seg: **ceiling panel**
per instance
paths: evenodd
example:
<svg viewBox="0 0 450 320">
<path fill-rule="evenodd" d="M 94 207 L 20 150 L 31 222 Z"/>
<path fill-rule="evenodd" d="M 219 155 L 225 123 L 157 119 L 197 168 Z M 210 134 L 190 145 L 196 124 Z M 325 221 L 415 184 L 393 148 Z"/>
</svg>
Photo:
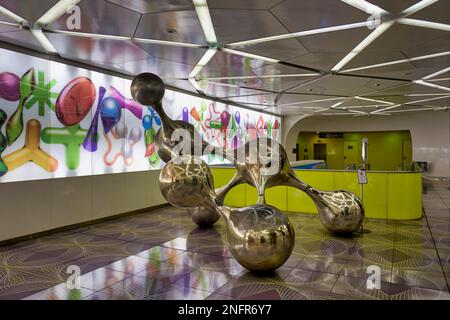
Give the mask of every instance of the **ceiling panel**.
<svg viewBox="0 0 450 320">
<path fill-rule="evenodd" d="M 239 10 L 217 9 L 211 9 L 211 16 L 214 27 L 216 31 L 216 35 L 219 41 L 224 44 L 246 40 L 259 38 L 283 34 L 289 33 L 289 31 L 281 25 L 279 21 L 268 11 L 264 10 Z"/>
<path fill-rule="evenodd" d="M 379 100 L 388 101 L 396 104 L 411 103 L 411 105 L 428 105 L 441 106 L 445 106 L 449 105 L 449 98 L 442 98 L 438 96 L 416 96 L 394 95 L 391 96 L 387 95 L 381 95 L 379 96 L 371 96 L 371 98 Z M 428 99 L 433 99 L 433 100 L 426 101 L 414 103 L 417 101 L 425 100 Z"/>
<path fill-rule="evenodd" d="M 277 92 L 282 91 L 304 82 L 308 80 L 311 77 L 277 77 L 273 78 L 257 78 L 235 79 L 226 79 L 216 80 L 216 82 L 220 82 L 226 84 L 236 85 L 242 87 L 253 88 L 257 89 L 273 91 Z"/>
<path fill-rule="evenodd" d="M 190 43 L 206 45 L 206 41 L 200 23 L 194 10 L 188 10 L 184 11 L 174 11 L 170 12 L 146 14 L 142 15 L 135 37 L 169 41 Z"/>
<path fill-rule="evenodd" d="M 337 64 L 348 52 L 341 52 L 339 53 L 310 53 L 306 54 L 293 58 L 286 60 L 288 62 L 322 70 L 331 70 L 333 66 Z"/>
<path fill-rule="evenodd" d="M 24 19 L 31 23 L 35 22 L 47 11 L 56 4 L 60 0 L 38 0 L 40 1 L 32 0 L 1 0 L 0 5 Z"/>
<path fill-rule="evenodd" d="M 3 41 L 11 44 L 20 46 L 43 52 L 45 52 L 41 45 L 38 42 L 30 32 L 25 30 L 20 31 L 1 33 L 0 34 L 0 41 Z"/>
<path fill-rule="evenodd" d="M 147 53 L 156 58 L 172 61 L 185 64 L 194 65 L 199 61 L 207 50 L 206 48 L 198 48 L 182 47 L 153 44 L 139 42 L 135 42 L 136 45 L 144 49 Z"/>
<path fill-rule="evenodd" d="M 168 85 L 194 93 L 198 93 L 188 80 L 172 79 L 168 78 L 164 78 L 163 80 L 166 85 Z"/>
<path fill-rule="evenodd" d="M 256 95 L 265 94 L 266 92 L 261 90 L 257 90 L 249 88 L 244 88 L 234 85 L 230 85 L 217 82 L 213 81 L 208 81 L 202 80 L 204 81 L 198 81 L 199 85 L 205 93 L 217 97 L 234 97 L 239 96 Z"/>
<path fill-rule="evenodd" d="M 408 17 L 409 18 L 429 21 L 447 24 L 450 24 L 450 1 L 446 0 L 441 0 L 436 2 Z"/>
<path fill-rule="evenodd" d="M 296 39 L 290 38 L 292 39 L 288 39 L 266 42 L 247 46 L 237 47 L 233 47 L 233 49 L 271 58 L 274 58 L 278 60 L 284 61 L 302 54 L 307 54 L 308 52 Z"/>
<path fill-rule="evenodd" d="M 18 27 L 14 26 L 6 25 L 8 24 L 2 24 L 0 21 L 0 33 L 9 32 L 16 32 L 21 30 Z"/>
<path fill-rule="evenodd" d="M 208 0 L 208 7 L 211 9 L 243 9 L 260 10 L 265 9 L 267 10 L 278 4 L 284 0 L 225 0 Z"/>
<path fill-rule="evenodd" d="M 322 104 L 323 103 L 331 105 L 337 102 L 343 100 L 339 98 L 341 97 L 333 96 L 322 95 L 306 94 L 301 94 L 283 93 L 280 97 L 278 102 L 278 106 L 293 107 L 298 107 L 302 106 L 308 108 L 306 107 L 314 106 L 318 103 Z M 319 101 L 321 100 L 327 100 L 325 101 Z"/>
<path fill-rule="evenodd" d="M 138 25 L 141 14 L 125 8 L 102 0 L 82 0 L 79 4 L 81 15 L 81 30 L 72 30 L 67 28 L 67 20 L 72 13 L 66 13 L 48 27 L 48 29 L 55 30 L 65 30 L 81 32 L 132 37 Z"/>
<path fill-rule="evenodd" d="M 183 64 L 151 57 L 149 57 L 143 60 L 134 61 L 121 64 L 122 68 L 123 68 L 132 74 L 136 75 L 143 72 L 149 72 L 154 73 L 163 78 L 167 77 L 172 78 L 187 78 L 189 74 L 192 70 L 193 66 Z"/>
<path fill-rule="evenodd" d="M 228 97 L 225 99 L 238 103 L 247 104 L 251 104 L 255 106 L 262 107 L 267 107 L 273 105 L 276 94 L 257 94 L 255 95 L 248 95 L 242 96 Z"/>
<path fill-rule="evenodd" d="M 371 92 L 373 92 L 401 84 L 403 83 L 399 81 L 387 80 L 373 79 L 357 77 L 352 77 L 333 75 L 334 76 L 324 77 L 314 82 L 289 91 L 295 93 L 313 93 L 318 94 L 341 95 L 347 96 L 360 95 Z"/>
<path fill-rule="evenodd" d="M 352 23 L 366 21 L 368 17 L 366 13 L 342 2 L 331 0 L 304 0 L 300 1 L 296 0 L 287 0 L 271 9 L 272 12 L 290 32 L 295 32 L 339 25 Z"/>
<path fill-rule="evenodd" d="M 441 94 L 446 92 L 442 90 L 434 88 L 413 83 L 407 83 L 397 87 L 384 89 L 379 91 L 380 92 L 364 95 L 371 98 L 375 96 L 383 96 L 381 95 L 388 96 L 398 95 L 417 94 L 434 94 L 436 93 Z"/>
<path fill-rule="evenodd" d="M 130 41 L 109 40 L 83 37 L 63 35 L 62 34 L 46 33 L 47 37 L 62 56 L 71 59 L 76 59 L 104 63 L 123 64 L 127 62 L 141 60 L 147 58 L 149 55 L 141 48 Z"/>
<path fill-rule="evenodd" d="M 409 45 L 402 49 L 402 51 L 405 55 L 405 56 L 409 58 L 427 55 L 428 54 L 443 52 L 450 51 L 450 36 L 447 32 L 447 34 L 436 38 L 423 39 L 420 44 L 414 45 L 415 46 Z M 424 60 L 420 61 L 415 61 L 414 64 L 423 63 Z M 435 61 L 435 58 L 431 59 Z"/>
<path fill-rule="evenodd" d="M 417 3 L 419 1 L 417 0 L 399 0 L 370 0 L 369 2 L 380 7 L 381 8 L 391 13 L 396 14 L 397 14 L 409 7 Z"/>
<path fill-rule="evenodd" d="M 116 4 L 140 13 L 155 13 L 171 11 L 190 10 L 194 9 L 194 6 L 192 0 L 173 0 L 169 1 L 165 0 L 107 0 L 108 2 Z"/>
</svg>

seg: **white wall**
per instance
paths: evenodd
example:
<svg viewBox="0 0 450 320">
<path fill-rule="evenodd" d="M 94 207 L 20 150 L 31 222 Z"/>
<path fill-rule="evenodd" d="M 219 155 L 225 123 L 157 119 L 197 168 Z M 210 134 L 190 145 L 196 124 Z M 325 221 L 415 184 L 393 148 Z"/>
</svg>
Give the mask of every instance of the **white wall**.
<svg viewBox="0 0 450 320">
<path fill-rule="evenodd" d="M 427 175 L 435 177 L 449 177 L 450 167 L 450 112 L 440 111 L 436 112 L 411 112 L 388 116 L 357 117 L 347 116 L 313 116 L 309 117 L 295 116 L 285 117 L 283 123 L 285 129 L 283 133 L 283 144 L 291 161 L 295 161 L 295 154 L 291 151 L 296 145 L 297 138 L 300 131 L 335 131 L 339 132 L 370 131 L 410 130 L 412 139 L 413 149 L 413 160 L 418 161 L 425 161 L 429 162 L 429 171 Z"/>
<path fill-rule="evenodd" d="M 158 180 L 160 170 L 149 171 L 109 174 L 79 177 L 4 183 L 0 183 L 0 241 L 74 224 L 111 216 L 119 214 L 166 203 L 160 192 Z"/>
</svg>

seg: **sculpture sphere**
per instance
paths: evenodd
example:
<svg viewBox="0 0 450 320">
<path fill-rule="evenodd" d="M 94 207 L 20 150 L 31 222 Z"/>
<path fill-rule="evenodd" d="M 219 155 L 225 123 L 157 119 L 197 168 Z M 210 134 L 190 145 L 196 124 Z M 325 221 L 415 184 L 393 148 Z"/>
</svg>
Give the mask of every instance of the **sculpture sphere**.
<svg viewBox="0 0 450 320">
<path fill-rule="evenodd" d="M 160 190 L 165 199 L 174 206 L 186 208 L 195 207 L 206 207 L 210 208 L 215 206 L 215 198 L 213 177 L 209 167 L 202 159 L 197 157 L 188 155 L 172 159 L 164 165 L 160 173 Z"/>
<path fill-rule="evenodd" d="M 318 209 L 319 218 L 322 224 L 331 232 L 339 234 L 348 234 L 357 230 L 361 225 L 364 219 L 364 208 L 361 202 L 357 196 L 351 192 L 342 190 L 336 191 L 322 191 L 309 187 L 305 192 L 312 198 Z"/>
<path fill-rule="evenodd" d="M 195 207 L 193 208 L 189 208 L 187 209 L 192 221 L 202 228 L 206 228 L 210 227 L 216 222 L 217 222 L 220 217 L 220 215 L 216 208 L 211 208 L 199 207 Z"/>
<path fill-rule="evenodd" d="M 164 95 L 165 90 L 165 86 L 162 80 L 156 75 L 152 73 L 141 73 L 134 78 L 131 85 L 131 92 L 133 99 L 143 105 L 150 106 L 160 103 Z"/>
<path fill-rule="evenodd" d="M 236 260 L 245 268 L 252 271 L 263 272 L 272 271 L 282 266 L 291 254 L 295 243 L 295 232 L 287 216 L 281 213 L 277 208 L 267 205 L 256 205 L 238 209 L 233 209 L 224 214 L 227 227 L 227 237 L 230 250 Z"/>
</svg>

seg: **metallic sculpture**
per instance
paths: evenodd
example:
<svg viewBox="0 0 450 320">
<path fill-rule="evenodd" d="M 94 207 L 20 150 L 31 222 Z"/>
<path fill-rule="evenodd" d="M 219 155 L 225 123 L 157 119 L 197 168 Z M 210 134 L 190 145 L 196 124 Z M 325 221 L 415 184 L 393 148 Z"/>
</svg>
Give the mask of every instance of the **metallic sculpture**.
<svg viewBox="0 0 450 320">
<path fill-rule="evenodd" d="M 313 188 L 299 179 L 291 168 L 284 148 L 276 141 L 266 138 L 260 138 L 250 141 L 238 148 L 224 150 L 224 155 L 238 170 L 229 183 L 214 191 L 213 177 L 209 168 L 199 157 L 192 156 L 197 151 L 204 152 L 208 150 L 212 153 L 218 151 L 201 138 L 192 124 L 182 121 L 170 119 L 163 110 L 162 101 L 165 89 L 164 84 L 158 76 L 150 73 L 144 73 L 135 77 L 131 86 L 131 92 L 134 99 L 144 105 L 151 105 L 160 116 L 162 125 L 155 137 L 159 157 L 166 163 L 160 174 L 160 189 L 166 200 L 174 206 L 187 208 L 194 222 L 201 226 L 210 226 L 216 222 L 220 216 L 226 221 L 228 240 L 232 255 L 246 268 L 253 271 L 269 271 L 280 267 L 290 256 L 295 240 L 295 234 L 288 218 L 277 209 L 265 203 L 265 189 L 277 186 L 289 186 L 304 191 L 316 204 L 321 222 L 329 231 L 337 233 L 351 233 L 359 228 L 364 218 L 364 208 L 357 196 L 347 191 L 321 191 Z M 254 186 L 258 193 L 257 205 L 238 209 L 228 207 L 224 205 L 224 200 L 228 192 L 234 187 L 244 183 Z M 185 133 L 181 141 L 173 137 L 175 132 L 180 129 Z M 185 144 L 184 148 L 177 148 L 180 142 Z"/>
</svg>

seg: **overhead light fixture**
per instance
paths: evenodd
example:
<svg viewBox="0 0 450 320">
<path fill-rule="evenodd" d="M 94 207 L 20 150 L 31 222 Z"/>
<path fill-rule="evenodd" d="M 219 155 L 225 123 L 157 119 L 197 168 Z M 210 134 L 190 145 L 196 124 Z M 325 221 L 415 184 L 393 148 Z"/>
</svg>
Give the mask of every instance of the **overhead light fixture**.
<svg viewBox="0 0 450 320">
<path fill-rule="evenodd" d="M 370 112 L 370 114 L 376 114 L 384 111 L 393 109 L 398 107 L 402 105 L 403 104 L 396 104 L 392 106 L 391 106 L 381 109 L 380 109 Z"/>
<path fill-rule="evenodd" d="M 439 75 L 450 71 L 450 67 L 448 67 L 446 68 L 429 75 L 422 78 L 422 80 L 426 80 L 432 78 L 433 78 Z"/>
<path fill-rule="evenodd" d="M 138 38 L 132 38 L 132 40 L 137 42 L 144 43 L 157 44 L 162 45 L 175 46 L 182 47 L 199 48 L 203 48 L 204 46 L 199 44 L 195 44 L 179 42 L 168 41 L 152 39 Z"/>
<path fill-rule="evenodd" d="M 431 108 L 420 108 L 414 109 L 396 110 L 390 112 L 392 113 L 411 112 L 414 111 L 432 111 L 445 110 L 446 107 L 433 107 Z"/>
<path fill-rule="evenodd" d="M 443 56 L 450 55 L 450 51 L 446 51 L 444 52 L 440 52 L 438 53 L 421 56 L 411 58 L 407 59 L 402 59 L 388 62 L 371 65 L 356 68 L 348 69 L 341 71 L 343 73 L 368 69 L 382 67 L 397 64 L 426 59 L 434 58 Z"/>
<path fill-rule="evenodd" d="M 369 45 L 394 24 L 394 22 L 385 22 L 381 24 L 374 30 L 363 40 L 349 53 L 339 62 L 334 66 L 331 70 L 335 72 L 339 71 L 341 69 L 357 55 Z"/>
<path fill-rule="evenodd" d="M 384 14 L 388 14 L 388 12 L 381 8 L 373 4 L 363 0 L 340 0 L 343 2 L 352 6 L 369 14 L 373 15 L 377 14 L 379 15 Z"/>
<path fill-rule="evenodd" d="M 188 78 L 188 80 L 191 84 L 199 93 L 203 93 L 203 91 L 200 87 L 198 83 L 195 78 Z"/>
<path fill-rule="evenodd" d="M 402 18 L 397 20 L 397 22 L 402 24 L 420 27 L 434 29 L 446 31 L 450 31 L 450 25 L 446 24 L 433 22 L 429 21 L 420 20 L 414 19 Z"/>
<path fill-rule="evenodd" d="M 447 95 L 447 93 L 420 93 L 422 94 L 418 93 L 420 94 L 406 94 L 405 96 L 413 97 L 426 96 L 438 96 Z"/>
<path fill-rule="evenodd" d="M 222 48 L 221 50 L 227 53 L 228 53 L 245 57 L 249 58 L 256 59 L 264 61 L 273 63 L 277 63 L 281 61 L 279 60 L 270 58 L 262 56 L 249 53 L 235 50 L 227 48 Z"/>
<path fill-rule="evenodd" d="M 353 97 L 356 99 L 363 100 L 367 101 L 380 103 L 383 104 L 394 105 L 394 103 L 387 101 L 385 101 L 369 98 L 357 96 Z"/>
<path fill-rule="evenodd" d="M 431 87 L 437 89 L 446 91 L 450 91 L 450 88 L 438 85 L 421 80 L 415 80 L 414 83 L 425 86 Z"/>
<path fill-rule="evenodd" d="M 413 14 L 434 3 L 438 1 L 439 0 L 423 0 L 419 2 L 402 11 L 401 14 L 405 17 Z"/>
<path fill-rule="evenodd" d="M 265 75 L 245 76 L 241 76 L 221 77 L 214 77 L 203 79 L 204 80 L 235 80 L 256 79 L 275 78 L 279 78 L 300 77 L 306 77 L 318 75 L 318 73 L 309 73 L 305 74 L 291 74 L 271 75 Z"/>
<path fill-rule="evenodd" d="M 194 6 L 202 28 L 207 42 L 210 44 L 216 44 L 217 40 L 214 29 L 209 10 L 206 0 L 193 0 Z"/>
<path fill-rule="evenodd" d="M 17 15 L 11 11 L 2 6 L 0 6 L 0 13 L 1 13 L 11 19 L 21 24 L 27 24 L 28 22 L 26 20 L 21 17 Z"/>
<path fill-rule="evenodd" d="M 211 48 L 207 50 L 207 51 L 202 57 L 200 60 L 189 75 L 189 78 L 195 78 L 197 75 L 203 68 L 212 58 L 216 53 L 217 51 L 217 49 L 213 48 Z"/>
<path fill-rule="evenodd" d="M 424 99 L 413 101 L 408 102 L 404 103 L 405 105 L 418 103 L 428 101 L 436 100 L 440 99 L 449 98 L 450 96 L 450 95 L 443 95 L 445 96 L 440 96 L 432 98 Z"/>
<path fill-rule="evenodd" d="M 334 97 L 336 98 L 318 99 L 319 100 L 302 101 L 290 103 L 279 105 L 282 106 L 289 106 L 294 105 L 307 104 L 319 102 L 324 102 L 329 101 L 340 100 L 347 99 L 347 97 Z"/>
<path fill-rule="evenodd" d="M 76 5 L 81 0 L 61 0 L 58 2 L 43 15 L 36 21 L 37 26 L 41 27 L 50 24 L 59 18 Z"/>
<path fill-rule="evenodd" d="M 58 52 L 57 51 L 50 41 L 48 39 L 40 29 L 30 29 L 31 32 L 34 37 L 40 44 L 44 49 L 46 52 L 55 54 Z"/>
<path fill-rule="evenodd" d="M 14 27 L 18 27 L 18 28 L 22 25 L 15 23 L 3 21 L 0 21 L 0 25 L 4 25 Z"/>
<path fill-rule="evenodd" d="M 449 81 L 450 79 L 450 78 L 438 78 L 434 79 L 429 79 L 428 81 L 432 82 L 443 81 Z"/>
<path fill-rule="evenodd" d="M 307 36 L 312 35 L 330 32 L 345 30 L 363 27 L 367 27 L 375 24 L 375 21 L 366 21 L 364 22 L 355 23 L 349 24 L 341 25 L 330 27 L 321 28 L 303 31 L 267 37 L 249 40 L 236 42 L 228 44 L 227 43 L 227 47 L 238 47 L 250 45 L 267 42 L 286 39 L 297 37 Z"/>
</svg>

